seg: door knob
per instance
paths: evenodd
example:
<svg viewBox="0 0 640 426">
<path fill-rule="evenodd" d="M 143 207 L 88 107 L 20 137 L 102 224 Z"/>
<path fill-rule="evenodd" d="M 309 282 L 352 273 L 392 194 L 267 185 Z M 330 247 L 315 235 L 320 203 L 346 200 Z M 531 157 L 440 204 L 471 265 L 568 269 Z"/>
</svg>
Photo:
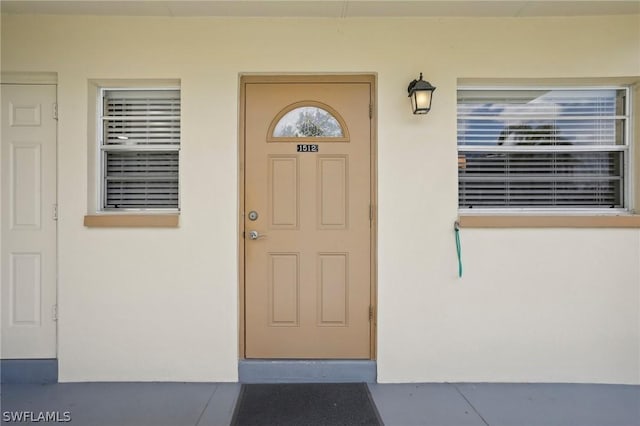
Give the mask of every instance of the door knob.
<svg viewBox="0 0 640 426">
<path fill-rule="evenodd" d="M 252 230 L 253 231 L 249 231 L 248 235 L 250 240 L 257 240 L 257 239 L 265 237 L 265 235 L 261 235 L 258 231 Z"/>
</svg>

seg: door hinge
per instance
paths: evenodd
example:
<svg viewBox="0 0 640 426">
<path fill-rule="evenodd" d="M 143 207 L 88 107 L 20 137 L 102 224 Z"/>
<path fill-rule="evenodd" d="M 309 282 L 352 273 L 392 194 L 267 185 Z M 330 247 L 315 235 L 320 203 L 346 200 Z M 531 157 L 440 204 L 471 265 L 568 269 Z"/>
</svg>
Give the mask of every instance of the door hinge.
<svg viewBox="0 0 640 426">
<path fill-rule="evenodd" d="M 371 305 L 369 308 L 369 321 L 372 321 L 373 319 L 373 308 Z"/>
<path fill-rule="evenodd" d="M 53 107 L 52 112 L 53 119 L 57 120 L 58 118 L 58 105 L 57 103 L 53 103 Z"/>
<path fill-rule="evenodd" d="M 371 120 L 373 113 L 373 104 L 370 103 L 369 106 L 369 117 Z"/>
<path fill-rule="evenodd" d="M 58 309 L 57 304 L 54 304 L 52 307 L 52 319 L 53 321 L 57 321 L 58 319 Z"/>
<path fill-rule="evenodd" d="M 53 204 L 52 211 L 52 216 L 53 220 L 58 220 L 58 206 L 57 204 Z"/>
<path fill-rule="evenodd" d="M 370 203 L 369 210 L 369 220 L 372 221 L 373 219 L 373 207 Z"/>
</svg>

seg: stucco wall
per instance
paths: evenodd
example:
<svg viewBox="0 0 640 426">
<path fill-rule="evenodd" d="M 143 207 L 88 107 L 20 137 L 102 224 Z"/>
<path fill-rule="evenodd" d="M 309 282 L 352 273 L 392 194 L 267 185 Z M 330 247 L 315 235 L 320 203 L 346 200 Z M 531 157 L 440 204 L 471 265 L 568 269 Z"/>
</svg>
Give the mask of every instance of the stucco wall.
<svg viewBox="0 0 640 426">
<path fill-rule="evenodd" d="M 458 78 L 565 78 L 640 76 L 640 17 L 605 17 L 506 19 L 255 19 L 2 16 L 2 71 L 57 71 L 59 84 L 59 351 L 60 381 L 142 380 L 229 381 L 237 380 L 238 336 L 237 206 L 238 202 L 238 94 L 239 72 L 376 72 L 378 77 L 379 260 L 378 376 L 380 382 L 427 381 L 519 381 L 640 383 L 640 230 L 462 230 L 465 278 L 458 280 L 452 226 L 457 215 L 456 88 Z M 87 212 L 88 150 L 88 79 L 180 78 L 182 90 L 181 215 L 179 229 L 86 229 L 81 222 Z M 405 86 L 421 71 L 437 89 L 431 114 L 420 117 L 410 115 Z"/>
</svg>

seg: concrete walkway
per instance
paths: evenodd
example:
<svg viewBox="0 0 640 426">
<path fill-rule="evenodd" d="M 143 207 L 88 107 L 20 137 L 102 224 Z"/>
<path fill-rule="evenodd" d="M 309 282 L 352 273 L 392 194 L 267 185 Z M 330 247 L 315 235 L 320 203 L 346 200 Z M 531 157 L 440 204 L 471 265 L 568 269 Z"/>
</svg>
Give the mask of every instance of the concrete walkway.
<svg viewBox="0 0 640 426">
<path fill-rule="evenodd" d="M 387 426 L 569 426 L 640 426 L 640 386 L 552 384 L 370 384 L 370 389 L 382 418 Z M 3 425 L 10 415 L 30 415 L 35 418 L 55 411 L 61 420 L 66 414 L 72 419 L 68 424 L 87 426 L 160 426 L 164 425 L 181 426 L 228 425 L 232 416 L 240 384 L 179 383 L 75 383 L 40 385 L 3 385 L 0 397 Z M 24 422 L 13 422 L 5 424 L 55 424 L 41 421 L 36 423 Z"/>
</svg>

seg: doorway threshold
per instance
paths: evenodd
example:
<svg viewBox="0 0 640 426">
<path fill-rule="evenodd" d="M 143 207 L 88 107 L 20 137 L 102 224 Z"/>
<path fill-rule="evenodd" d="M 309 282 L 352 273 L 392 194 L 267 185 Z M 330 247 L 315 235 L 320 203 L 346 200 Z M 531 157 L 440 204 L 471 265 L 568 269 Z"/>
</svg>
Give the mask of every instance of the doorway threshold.
<svg viewBox="0 0 640 426">
<path fill-rule="evenodd" d="M 376 383 L 377 374 L 376 361 L 368 360 L 295 360 L 245 359 L 239 361 L 239 383 L 353 383 L 357 382 Z"/>
</svg>

